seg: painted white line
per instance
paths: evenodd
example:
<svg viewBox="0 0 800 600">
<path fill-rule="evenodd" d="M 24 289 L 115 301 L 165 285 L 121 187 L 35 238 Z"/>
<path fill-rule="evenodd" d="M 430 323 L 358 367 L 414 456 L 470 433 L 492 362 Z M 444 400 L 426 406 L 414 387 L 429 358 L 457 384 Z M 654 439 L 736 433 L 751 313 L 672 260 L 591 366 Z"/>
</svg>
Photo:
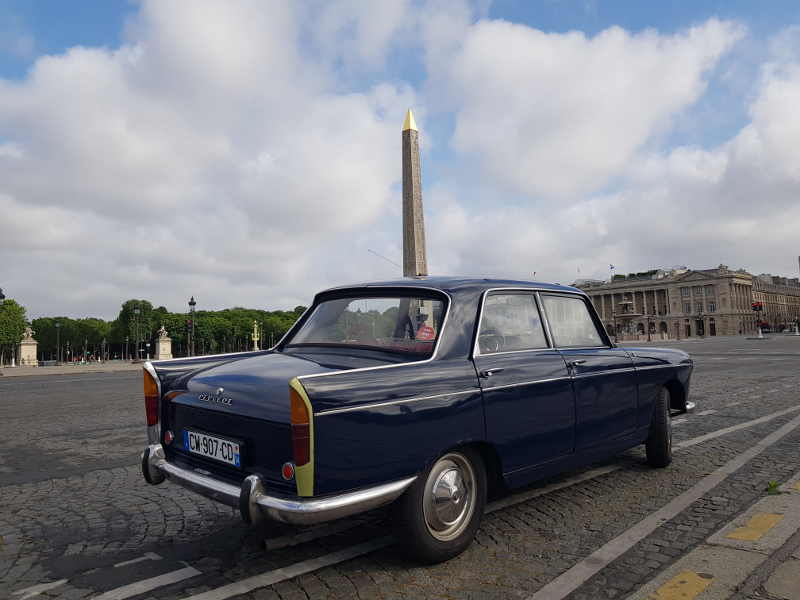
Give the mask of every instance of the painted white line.
<svg viewBox="0 0 800 600">
<path fill-rule="evenodd" d="M 151 552 L 147 552 L 141 557 L 117 563 L 113 565 L 116 568 L 140 562 L 147 560 L 160 560 L 163 558 L 161 556 L 155 553 Z"/>
<path fill-rule="evenodd" d="M 688 418 L 676 418 L 678 419 L 673 419 L 671 423 L 673 427 L 682 425 L 683 424 L 687 422 L 688 422 Z"/>
<path fill-rule="evenodd" d="M 365 520 L 356 520 L 335 522 L 325 525 L 297 534 L 283 536 L 275 538 L 268 538 L 264 541 L 266 551 L 275 550 L 296 545 L 345 531 L 361 525 L 365 524 Z"/>
<path fill-rule="evenodd" d="M 41 594 L 43 592 L 50 590 L 67 583 L 68 579 L 62 579 L 57 581 L 39 584 L 26 588 L 12 592 L 12 595 L 21 595 L 20 600 L 25 600 Z"/>
<path fill-rule="evenodd" d="M 590 578 L 600 571 L 654 531 L 663 524 L 676 516 L 751 460 L 800 426 L 800 415 L 781 427 L 701 480 L 689 489 L 620 535 L 610 541 L 543 587 L 530 598 L 530 600 L 561 600 L 577 589 Z"/>
<path fill-rule="evenodd" d="M 708 409 L 710 410 L 706 410 L 696 413 L 697 416 L 705 416 L 715 414 L 717 411 L 713 409 Z"/>
<path fill-rule="evenodd" d="M 186 600 L 224 600 L 230 597 L 247 593 L 257 588 L 268 586 L 304 574 L 366 554 L 387 546 L 394 542 L 394 538 L 386 536 L 316 558 L 304 561 L 257 575 L 205 592 L 186 597 Z"/>
<path fill-rule="evenodd" d="M 201 574 L 202 573 L 198 570 L 188 566 L 187 567 L 154 577 L 129 584 L 106 592 L 94 598 L 94 600 L 124 600 L 130 597 L 145 593 L 166 585 L 170 585 Z"/>
<path fill-rule="evenodd" d="M 775 412 L 756 419 L 711 432 L 673 445 L 675 449 L 679 449 L 689 447 L 729 433 L 754 426 L 763 423 L 767 422 L 781 416 L 795 412 L 800 411 L 800 406 L 797 406 Z"/>
<path fill-rule="evenodd" d="M 725 408 L 733 407 L 742 404 L 742 402 L 740 401 L 736 401 L 728 404 Z"/>
</svg>

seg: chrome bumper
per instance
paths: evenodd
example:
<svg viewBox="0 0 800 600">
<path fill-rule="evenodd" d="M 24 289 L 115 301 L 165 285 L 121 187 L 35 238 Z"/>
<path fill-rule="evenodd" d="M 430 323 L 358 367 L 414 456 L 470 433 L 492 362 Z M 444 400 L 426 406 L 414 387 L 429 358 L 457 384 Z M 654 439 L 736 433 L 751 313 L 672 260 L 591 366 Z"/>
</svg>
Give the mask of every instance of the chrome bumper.
<svg viewBox="0 0 800 600">
<path fill-rule="evenodd" d="M 327 497 L 291 500 L 268 495 L 260 477 L 256 475 L 249 475 L 239 487 L 191 470 L 182 468 L 166 461 L 162 446 L 158 444 L 152 444 L 145 449 L 142 455 L 142 472 L 147 482 L 156 485 L 168 479 L 201 495 L 239 509 L 243 519 L 249 523 L 257 523 L 265 517 L 280 522 L 297 525 L 309 525 L 337 519 L 370 510 L 389 503 L 401 495 L 415 480 L 416 476 L 365 489 Z"/>
</svg>

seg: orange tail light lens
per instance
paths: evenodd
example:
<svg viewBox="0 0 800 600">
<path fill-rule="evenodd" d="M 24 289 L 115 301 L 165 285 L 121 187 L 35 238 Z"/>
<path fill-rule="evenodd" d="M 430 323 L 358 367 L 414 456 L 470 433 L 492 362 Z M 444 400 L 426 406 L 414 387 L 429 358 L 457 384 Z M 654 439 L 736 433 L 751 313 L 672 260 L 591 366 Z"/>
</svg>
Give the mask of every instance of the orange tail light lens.
<svg viewBox="0 0 800 600">
<path fill-rule="evenodd" d="M 149 426 L 157 425 L 159 421 L 158 406 L 159 397 L 158 396 L 158 385 L 154 378 L 148 371 L 144 371 L 144 385 L 145 407 L 148 427 Z"/>
<path fill-rule="evenodd" d="M 309 463 L 310 459 L 310 417 L 305 403 L 298 392 L 290 387 L 291 421 L 291 425 L 294 461 L 296 466 L 302 466 Z"/>
</svg>

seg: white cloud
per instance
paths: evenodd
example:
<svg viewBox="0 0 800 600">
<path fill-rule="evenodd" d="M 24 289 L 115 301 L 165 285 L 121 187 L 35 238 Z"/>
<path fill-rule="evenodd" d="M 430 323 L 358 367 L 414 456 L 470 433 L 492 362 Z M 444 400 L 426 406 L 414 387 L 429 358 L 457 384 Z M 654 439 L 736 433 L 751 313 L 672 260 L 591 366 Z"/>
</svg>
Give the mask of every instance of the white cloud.
<svg viewBox="0 0 800 600">
<path fill-rule="evenodd" d="M 0 220 L 0 250 L 4 258 L 4 288 L 29 306 L 32 314 L 60 312 L 112 316 L 124 298 L 145 296 L 180 310 L 187 295 L 202 296 L 206 306 L 295 304 L 308 299 L 314 288 L 330 282 L 330 274 L 317 268 L 318 258 L 335 239 L 342 259 L 349 253 L 347 235 L 368 225 L 394 197 L 403 111 L 414 102 L 414 91 L 403 83 L 381 83 L 359 92 L 340 90 L 325 63 L 301 52 L 302 14 L 289 3 L 195 3 L 189 12 L 181 2 L 146 2 L 127 32 L 129 43 L 116 50 L 75 47 L 61 55 L 40 57 L 23 82 L 0 81 L 0 191 L 5 217 Z M 381 42 L 373 40 L 368 45 L 377 54 Z"/>
<path fill-rule="evenodd" d="M 440 75 L 449 82 L 453 108 L 458 113 L 453 144 L 458 151 L 470 155 L 493 178 L 506 182 L 512 190 L 533 195 L 566 195 L 590 192 L 624 171 L 634 154 L 655 135 L 667 128 L 677 113 L 695 102 L 707 87 L 704 76 L 743 33 L 740 26 L 714 20 L 675 35 L 661 35 L 651 30 L 633 35 L 615 26 L 589 38 L 577 31 L 564 34 L 548 33 L 503 21 L 481 21 L 470 28 L 463 40 L 463 44 Z"/>
</svg>

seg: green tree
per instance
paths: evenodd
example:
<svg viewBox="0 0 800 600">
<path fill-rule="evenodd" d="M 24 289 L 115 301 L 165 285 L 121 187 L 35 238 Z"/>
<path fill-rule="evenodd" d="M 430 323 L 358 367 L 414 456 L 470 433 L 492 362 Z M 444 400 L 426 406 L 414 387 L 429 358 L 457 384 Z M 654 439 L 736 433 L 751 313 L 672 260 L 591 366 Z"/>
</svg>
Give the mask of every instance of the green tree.
<svg viewBox="0 0 800 600">
<path fill-rule="evenodd" d="M 0 368 L 4 363 L 6 354 L 13 357 L 16 350 L 16 346 L 21 340 L 27 321 L 24 307 L 20 305 L 15 301 L 10 298 L 0 302 Z"/>
</svg>

